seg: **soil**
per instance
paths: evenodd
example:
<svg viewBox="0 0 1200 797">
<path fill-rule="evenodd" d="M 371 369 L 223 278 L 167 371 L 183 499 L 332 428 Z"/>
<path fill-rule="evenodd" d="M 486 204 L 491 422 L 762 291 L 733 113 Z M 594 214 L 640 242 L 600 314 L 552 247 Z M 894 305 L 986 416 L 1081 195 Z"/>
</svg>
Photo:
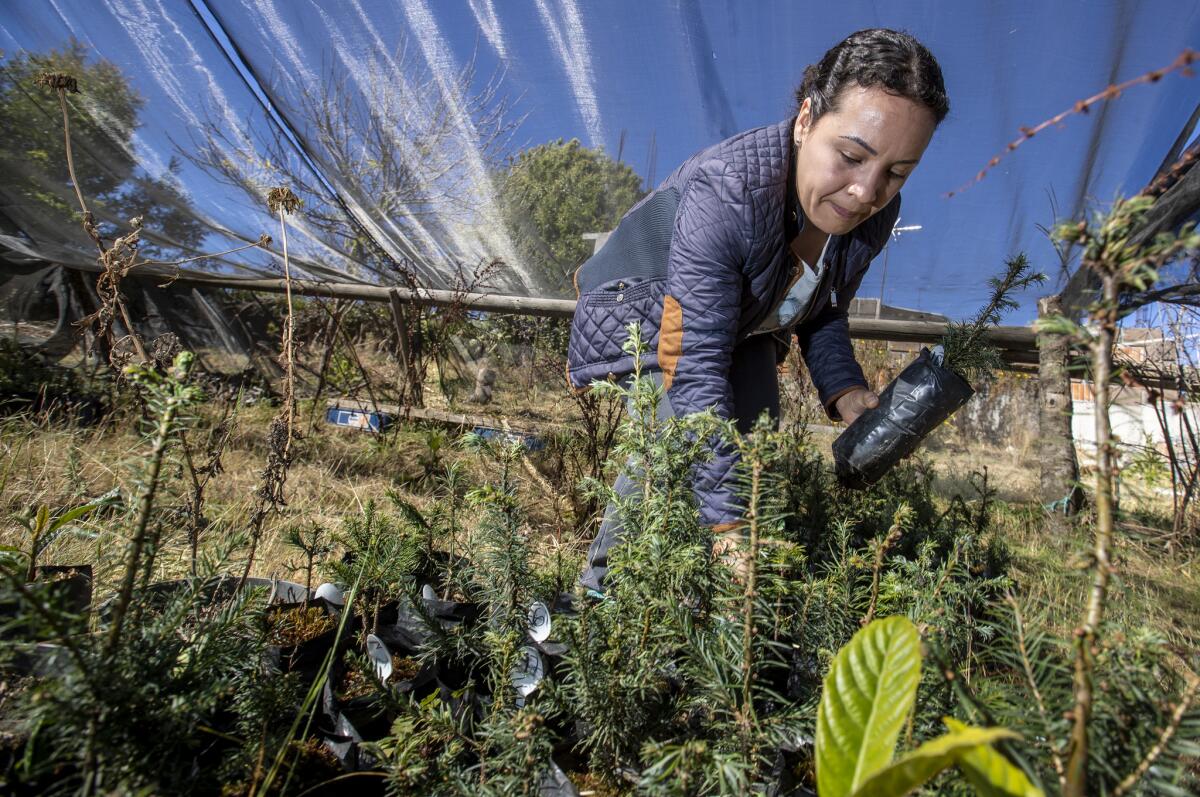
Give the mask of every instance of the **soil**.
<svg viewBox="0 0 1200 797">
<path fill-rule="evenodd" d="M 38 580 L 47 583 L 51 583 L 68 580 L 80 576 L 85 576 L 90 578 L 91 574 L 81 568 L 71 567 L 62 570 L 56 569 L 46 572 L 39 567 Z"/>
<path fill-rule="evenodd" d="M 621 797 L 630 793 L 630 791 L 624 790 L 607 782 L 596 774 L 589 772 L 566 771 L 569 779 L 581 795 L 590 795 L 594 797 Z"/>
<path fill-rule="evenodd" d="M 290 647 L 316 638 L 334 628 L 336 623 L 321 606 L 298 606 L 277 613 L 270 618 L 269 643 L 283 647 Z"/>
<path fill-rule="evenodd" d="M 420 663 L 416 658 L 404 656 L 392 655 L 392 661 L 393 671 L 389 681 L 394 682 L 409 680 L 415 677 L 420 670 Z"/>
<path fill-rule="evenodd" d="M 314 737 L 310 737 L 302 740 L 293 740 L 289 745 L 294 755 L 292 775 L 295 781 L 302 783 L 321 783 L 330 782 L 342 772 L 341 766 L 337 759 L 321 740 Z M 228 783 L 222 788 L 221 797 L 246 797 L 254 792 L 247 782 Z M 280 793 L 281 784 L 286 778 L 277 778 L 267 793 L 272 795 Z M 332 792 L 321 790 L 318 794 L 327 794 Z"/>
<path fill-rule="evenodd" d="M 353 668 L 347 668 L 335 693 L 338 699 L 345 701 L 371 694 L 376 687 L 374 679 Z M 406 656 L 392 655 L 392 661 L 393 671 L 387 683 L 396 683 L 414 678 L 420 670 L 421 666 L 416 658 Z"/>
</svg>

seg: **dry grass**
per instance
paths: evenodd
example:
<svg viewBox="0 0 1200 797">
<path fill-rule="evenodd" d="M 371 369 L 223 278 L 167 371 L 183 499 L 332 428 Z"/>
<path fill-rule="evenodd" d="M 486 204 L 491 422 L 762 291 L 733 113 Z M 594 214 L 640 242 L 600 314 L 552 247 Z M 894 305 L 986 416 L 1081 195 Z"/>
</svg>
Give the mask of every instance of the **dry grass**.
<svg viewBox="0 0 1200 797">
<path fill-rule="evenodd" d="M 396 490 L 418 507 L 428 508 L 434 500 L 425 489 L 408 489 L 409 479 L 421 473 L 418 456 L 427 452 L 426 429 L 406 426 L 381 437 L 325 426 L 320 413 L 301 403 L 302 437 L 297 443 L 284 512 L 268 519 L 253 575 L 303 580 L 302 557 L 283 542 L 289 524 L 313 521 L 336 533 L 342 517 L 359 512 L 368 501 L 385 502 L 388 490 Z M 127 410 L 94 429 L 54 426 L 19 416 L 0 422 L 0 544 L 22 545 L 24 531 L 9 517 L 44 503 L 53 508 L 72 506 L 119 486 L 128 491 L 143 447 L 136 432 L 137 411 Z M 1087 577 L 1077 553 L 1087 549 L 1087 530 L 1080 525 L 1048 533 L 1041 511 L 1030 503 L 1038 483 L 1029 451 L 973 445 L 947 426 L 931 442 L 924 454 L 936 465 L 938 493 L 973 495 L 965 480 L 972 471 L 988 467 L 989 483 L 999 491 L 1001 527 L 1015 554 L 1015 575 L 1022 593 L 1051 607 L 1079 606 Z M 1117 592 L 1111 605 L 1114 619 L 1123 625 L 1146 623 L 1184 646 L 1195 644 L 1200 621 L 1200 582 L 1195 549 L 1130 532 L 1118 540 Z M 210 525 L 201 548 L 212 552 L 219 542 L 244 529 L 267 450 L 266 430 L 275 409 L 265 402 L 242 408 L 223 460 L 224 472 L 214 479 L 205 500 Z M 94 563 L 102 585 L 124 546 L 122 524 L 111 514 L 94 516 L 78 524 L 82 533 L 61 538 L 42 556 L 42 564 Z M 494 405 L 485 411 L 514 420 L 570 422 L 576 407 L 555 385 L 528 385 L 519 373 L 498 379 Z M 542 485 L 518 468 L 522 504 L 529 513 L 530 532 L 545 541 L 538 549 L 548 561 L 560 539 L 568 557 L 579 557 L 586 544 L 556 518 Z M 180 532 L 167 533 L 158 561 L 159 578 L 179 577 L 189 569 L 188 547 Z M 165 529 L 174 528 L 170 510 L 182 504 L 187 477 L 177 461 L 168 468 L 159 517 Z M 495 478 L 489 463 L 447 444 L 443 461 L 460 461 L 476 483 Z M 1151 492 L 1131 481 L 1124 493 L 1131 506 L 1138 495 L 1139 509 L 1161 511 Z M 200 432 L 218 415 L 216 406 L 200 408 Z M 816 431 L 813 439 L 827 451 L 836 433 Z M 1064 629 L 1078 619 L 1062 616 Z M 426 395 L 439 395 L 433 383 Z"/>
<path fill-rule="evenodd" d="M 405 483 L 422 472 L 417 457 L 427 451 L 425 429 L 407 426 L 380 437 L 324 425 L 318 412 L 315 426 L 307 425 L 308 407 L 301 406 L 303 436 L 298 442 L 288 482 L 286 509 L 268 519 L 252 575 L 303 580 L 302 557 L 283 542 L 288 525 L 313 521 L 336 533 L 344 516 L 359 513 L 369 501 L 384 502 L 391 489 L 418 507 L 427 508 L 433 499 L 425 489 L 409 490 Z M 118 487 L 128 491 L 144 448 L 136 431 L 136 415 L 128 411 L 93 429 L 47 425 L 26 417 L 9 418 L 0 427 L 0 517 L 0 545 L 24 545 L 24 531 L 10 517 L 44 504 L 54 510 L 83 503 Z M 242 409 L 222 461 L 224 472 L 212 480 L 206 495 L 206 515 L 211 524 L 202 538 L 202 550 L 212 551 L 220 541 L 246 528 L 267 449 L 266 430 L 275 409 L 264 403 Z M 101 583 L 123 544 L 121 524 L 111 515 L 97 515 L 76 523 L 80 533 L 62 536 L 40 557 L 41 564 L 95 562 Z M 172 511 L 183 504 L 187 478 L 175 450 L 158 507 L 160 520 L 167 531 L 157 564 L 159 578 L 180 577 L 189 570 L 189 548 L 181 532 L 174 533 Z M 571 538 L 561 530 L 551 529 L 553 514 L 538 487 L 524 471 L 517 474 L 533 530 Z M 488 463 L 449 444 L 442 449 L 444 462 L 461 462 L 474 482 L 494 477 Z M 201 418 L 218 414 L 210 405 L 201 409 Z"/>
</svg>

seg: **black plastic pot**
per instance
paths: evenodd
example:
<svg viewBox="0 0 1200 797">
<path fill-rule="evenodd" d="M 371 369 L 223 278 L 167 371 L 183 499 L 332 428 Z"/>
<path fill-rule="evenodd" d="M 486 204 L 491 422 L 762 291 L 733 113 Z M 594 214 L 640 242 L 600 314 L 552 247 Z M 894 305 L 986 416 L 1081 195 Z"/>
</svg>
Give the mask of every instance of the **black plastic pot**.
<svg viewBox="0 0 1200 797">
<path fill-rule="evenodd" d="M 322 598 L 308 601 L 272 605 L 267 612 L 268 619 L 298 608 L 320 608 L 334 623 L 333 627 L 313 638 L 289 645 L 268 645 L 266 651 L 269 661 L 282 672 L 299 672 L 309 683 L 317 675 L 330 649 L 338 648 L 338 656 L 348 643 L 351 637 L 349 625 L 342 626 L 340 636 L 338 629 L 338 610 Z"/>
<path fill-rule="evenodd" d="M 91 565 L 43 565 L 36 568 L 37 581 L 46 583 L 56 602 L 61 606 L 76 614 L 86 615 L 90 606 L 92 595 L 93 572 Z"/>
<path fill-rule="evenodd" d="M 580 793 L 563 769 L 556 762 L 552 761 L 550 769 L 543 777 L 539 787 L 539 797 L 579 797 Z"/>
<path fill-rule="evenodd" d="M 880 394 L 878 407 L 867 411 L 845 430 L 833 444 L 836 474 L 842 485 L 855 489 L 863 489 L 875 483 L 902 459 L 912 454 L 925 437 L 968 401 L 974 392 L 970 385 L 958 375 L 934 362 L 928 349 L 923 349 L 916 360 L 908 366 Z"/>
<path fill-rule="evenodd" d="M 342 656 L 335 661 L 323 689 L 322 706 L 327 719 L 338 736 L 357 736 L 359 740 L 373 741 L 388 735 L 394 717 L 374 692 L 362 696 L 340 699 L 335 691 L 350 668 Z M 432 693 L 438 688 L 435 668 L 426 662 L 412 678 L 390 680 L 385 687 L 396 696 L 411 695 L 418 701 Z M 392 652 L 408 656 L 415 655 L 411 650 L 391 648 Z"/>
<path fill-rule="evenodd" d="M 244 589 L 266 589 L 269 604 L 294 604 L 308 599 L 310 595 L 304 585 L 279 579 L 250 577 L 245 579 Z M 233 595 L 242 580 L 238 576 L 223 575 L 210 578 L 199 587 L 198 602 L 214 602 L 227 599 Z M 178 592 L 189 587 L 193 583 L 188 578 L 153 583 L 140 593 L 152 607 L 165 607 Z M 97 607 L 97 613 L 102 622 L 108 621 L 115 598 L 111 598 Z"/>
<path fill-rule="evenodd" d="M 58 644 L 42 642 L 27 647 L 23 645 L 14 646 L 11 659 L 6 663 L 5 670 L 18 675 L 31 675 L 43 678 L 49 678 L 61 676 L 70 669 L 69 654 L 66 648 Z"/>
<path fill-rule="evenodd" d="M 25 585 L 39 602 L 65 612 L 66 629 L 73 633 L 86 633 L 92 593 L 92 569 L 90 565 L 48 565 L 36 567 L 35 580 Z M 14 600 L 0 604 L 0 626 L 5 627 L 1 637 L 7 639 L 36 641 L 37 633 L 21 618 L 17 616 L 21 609 L 19 602 Z"/>
</svg>

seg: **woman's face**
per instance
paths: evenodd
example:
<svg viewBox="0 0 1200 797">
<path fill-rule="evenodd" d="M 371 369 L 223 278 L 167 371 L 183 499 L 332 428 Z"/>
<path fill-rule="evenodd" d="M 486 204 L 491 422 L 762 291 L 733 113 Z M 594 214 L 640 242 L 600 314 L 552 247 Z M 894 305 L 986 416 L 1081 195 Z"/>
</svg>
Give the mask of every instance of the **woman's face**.
<svg viewBox="0 0 1200 797">
<path fill-rule="evenodd" d="M 815 124 L 811 124 L 810 101 L 806 99 L 802 105 L 793 132 L 797 147 L 796 189 L 806 218 L 823 232 L 836 235 L 845 234 L 887 205 L 900 189 L 919 161 L 930 140 L 936 124 L 933 113 L 926 107 L 909 99 L 890 94 L 879 88 L 854 86 L 840 92 L 837 111 L 827 111 Z"/>
</svg>

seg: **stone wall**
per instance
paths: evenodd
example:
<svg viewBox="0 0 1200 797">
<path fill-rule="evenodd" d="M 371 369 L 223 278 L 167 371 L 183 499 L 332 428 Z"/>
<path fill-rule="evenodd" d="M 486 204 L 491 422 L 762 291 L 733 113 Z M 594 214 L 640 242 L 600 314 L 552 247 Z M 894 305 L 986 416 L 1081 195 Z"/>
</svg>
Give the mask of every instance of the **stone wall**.
<svg viewBox="0 0 1200 797">
<path fill-rule="evenodd" d="M 955 428 L 963 437 L 998 447 L 1022 450 L 1031 444 L 1038 435 L 1037 379 L 1023 374 L 1003 372 L 992 382 L 983 386 L 977 393 L 952 419 Z"/>
</svg>

